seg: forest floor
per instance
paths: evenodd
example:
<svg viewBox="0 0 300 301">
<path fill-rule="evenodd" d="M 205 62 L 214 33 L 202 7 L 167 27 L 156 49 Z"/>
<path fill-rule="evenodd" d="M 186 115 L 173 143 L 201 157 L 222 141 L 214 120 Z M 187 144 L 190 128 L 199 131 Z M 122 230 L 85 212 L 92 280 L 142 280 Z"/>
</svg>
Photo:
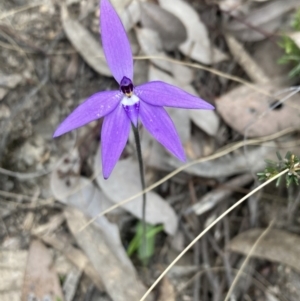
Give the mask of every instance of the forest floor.
<svg viewBox="0 0 300 301">
<path fill-rule="evenodd" d="M 300 66 L 300 2 L 296 0 L 226 0 L 213 2 L 208 0 L 111 0 L 127 30 L 134 57 L 134 85 L 154 80 L 165 81 L 202 98 L 216 107 L 214 111 L 167 109 L 177 129 L 187 156 L 187 166 L 173 157 L 139 124 L 147 187 L 152 186 L 147 195 L 146 220 L 147 224 L 146 257 L 142 256 L 145 245 L 141 237 L 142 195 L 111 210 L 112 206 L 133 196 L 141 191 L 138 163 L 132 134 L 110 178 L 104 181 L 101 170 L 100 150 L 102 118 L 59 138 L 52 138 L 55 129 L 71 111 L 93 93 L 119 88 L 106 65 L 99 34 L 99 0 L 0 0 L 0 297 L 0 301 L 50 300 L 81 301 L 139 301 L 146 291 L 177 256 L 205 229 L 229 208 L 260 185 L 257 173 L 265 171 L 266 159 L 278 161 L 277 151 L 284 157 L 290 151 L 292 155 L 285 163 L 300 154 L 299 82 Z M 147 300 L 171 301 L 176 300 L 210 301 L 233 300 L 300 301 L 300 191 L 296 184 L 287 185 L 284 175 L 279 184 L 271 183 L 252 195 L 225 216 L 202 237 L 193 244 L 149 295 Z"/>
</svg>

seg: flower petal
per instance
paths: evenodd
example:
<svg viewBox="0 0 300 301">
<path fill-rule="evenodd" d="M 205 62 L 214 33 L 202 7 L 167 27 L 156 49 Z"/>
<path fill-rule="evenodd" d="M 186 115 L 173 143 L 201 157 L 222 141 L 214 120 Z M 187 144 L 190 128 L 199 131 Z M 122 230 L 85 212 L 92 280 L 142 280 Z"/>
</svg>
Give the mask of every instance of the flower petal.
<svg viewBox="0 0 300 301">
<path fill-rule="evenodd" d="M 165 109 L 157 106 L 153 106 L 141 101 L 140 104 L 140 119 L 143 124 L 148 131 L 153 135 L 155 139 L 159 142 L 175 156 L 181 161 L 185 161 L 185 156 L 184 151 L 177 132 L 175 127 L 171 119 Z"/>
<path fill-rule="evenodd" d="M 135 104 L 130 106 L 123 105 L 123 107 L 128 117 L 131 121 L 134 126 L 137 127 L 139 112 L 140 101 Z"/>
<path fill-rule="evenodd" d="M 179 108 L 194 109 L 198 109 L 213 110 L 214 108 L 213 106 L 200 98 L 190 94 L 177 87 L 160 81 L 154 81 L 139 86 L 135 88 L 135 92 L 138 97 L 144 101 L 152 105 L 159 106 L 175 107 Z"/>
<path fill-rule="evenodd" d="M 118 91 L 106 91 L 104 92 L 100 92 L 93 95 L 86 100 L 80 105 L 59 125 L 54 134 L 53 137 L 57 137 L 68 132 L 84 125 L 90 122 L 100 118 L 108 114 L 113 110 L 114 110 L 123 97 L 122 93 Z"/>
<path fill-rule="evenodd" d="M 124 109 L 122 104 L 119 104 L 116 109 L 104 118 L 101 134 L 101 145 L 102 159 L 103 175 L 106 180 L 109 177 L 121 154 L 125 146 L 128 139 L 130 128 L 131 123 Z"/>
<path fill-rule="evenodd" d="M 101 0 L 100 11 L 100 16 L 101 32 L 102 42 L 103 48 L 107 63 L 114 77 L 119 84 L 124 76 L 128 77 L 129 79 L 133 80 L 133 62 L 132 53 L 129 41 L 127 37 L 126 32 L 122 23 L 118 15 L 109 0 Z"/>
</svg>

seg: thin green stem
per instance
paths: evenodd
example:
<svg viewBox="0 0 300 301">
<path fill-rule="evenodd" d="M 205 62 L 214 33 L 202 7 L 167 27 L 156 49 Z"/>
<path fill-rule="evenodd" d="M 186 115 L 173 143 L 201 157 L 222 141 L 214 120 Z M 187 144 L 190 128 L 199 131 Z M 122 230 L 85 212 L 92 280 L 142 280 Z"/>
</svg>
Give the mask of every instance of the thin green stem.
<svg viewBox="0 0 300 301">
<path fill-rule="evenodd" d="M 145 183 L 144 166 L 143 162 L 141 146 L 139 133 L 138 128 L 133 125 L 132 125 L 136 146 L 137 155 L 139 164 L 140 177 L 141 181 L 142 189 L 144 191 L 146 187 Z M 144 253 L 145 256 L 146 254 L 146 221 L 145 217 L 146 213 L 146 193 L 144 192 L 142 196 L 143 196 L 142 211 L 142 220 L 143 228 L 142 241 Z"/>
</svg>

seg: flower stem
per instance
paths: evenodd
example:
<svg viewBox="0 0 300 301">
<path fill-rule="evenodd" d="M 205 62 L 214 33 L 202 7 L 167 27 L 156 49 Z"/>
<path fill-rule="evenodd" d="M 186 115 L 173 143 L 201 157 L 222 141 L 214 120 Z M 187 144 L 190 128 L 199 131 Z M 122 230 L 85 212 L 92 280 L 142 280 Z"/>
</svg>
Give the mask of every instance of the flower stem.
<svg viewBox="0 0 300 301">
<path fill-rule="evenodd" d="M 146 190 L 144 189 L 146 188 L 145 183 L 144 166 L 143 162 L 141 146 L 139 133 L 138 128 L 133 125 L 132 125 L 136 146 L 137 155 L 139 164 L 140 178 L 141 180 L 142 190 Z M 146 221 L 145 217 L 146 213 L 146 193 L 143 193 L 142 214 L 142 221 L 143 229 L 142 238 L 142 242 L 143 246 L 142 247 L 144 255 L 143 257 L 147 254 L 146 249 Z"/>
</svg>

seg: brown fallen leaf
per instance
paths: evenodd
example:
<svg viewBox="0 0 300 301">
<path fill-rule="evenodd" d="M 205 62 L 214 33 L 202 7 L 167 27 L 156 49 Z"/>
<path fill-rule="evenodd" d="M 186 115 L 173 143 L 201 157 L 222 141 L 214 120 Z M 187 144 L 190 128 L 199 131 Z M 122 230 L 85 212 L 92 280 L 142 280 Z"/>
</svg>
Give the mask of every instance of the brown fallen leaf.
<svg viewBox="0 0 300 301">
<path fill-rule="evenodd" d="M 240 86 L 222 96 L 216 100 L 217 111 L 228 125 L 235 130 L 244 135 L 247 130 L 247 137 L 259 137 L 272 134 L 290 127 L 297 127 L 300 125 L 299 112 L 299 108 L 295 109 L 299 102 L 299 96 L 295 95 L 276 108 L 270 111 L 270 107 L 278 101 L 288 94 L 281 95 L 276 98 L 271 98 L 260 93 L 246 86 Z M 257 86 L 271 95 L 275 95 L 276 87 L 269 85 L 265 85 L 261 86 Z"/>
<path fill-rule="evenodd" d="M 300 272 L 300 263 L 299 259 L 300 247 L 300 237 L 296 235 L 283 230 L 271 229 L 255 248 L 251 256 L 259 258 L 277 262 L 287 265 L 296 270 Z M 264 229 L 252 229 L 238 235 L 230 242 L 229 246 L 230 250 L 247 255 L 251 249 L 253 245 L 262 234 L 264 231 Z"/>
<path fill-rule="evenodd" d="M 67 9 L 65 5 L 61 5 L 61 15 L 63 28 L 68 38 L 74 47 L 90 67 L 100 74 L 108 76 L 111 76 L 111 73 L 107 65 L 104 57 L 104 53 L 99 41 L 96 41 L 92 36 L 90 32 L 85 28 L 77 21 L 70 18 Z"/>
<path fill-rule="evenodd" d="M 67 223 L 77 242 L 84 251 L 92 263 L 99 276 L 100 276 L 107 292 L 114 301 L 118 301 L 139 300 L 147 290 L 140 281 L 136 272 L 123 265 L 115 256 L 112 251 L 106 243 L 103 235 L 100 230 L 91 225 L 87 227 L 82 228 L 88 223 L 88 219 L 78 210 L 69 208 L 66 212 Z M 78 231 L 78 230 L 83 228 L 83 231 Z"/>
<path fill-rule="evenodd" d="M 26 270 L 22 292 L 22 301 L 28 301 L 31 297 L 31 299 L 44 300 L 64 300 L 58 277 L 55 271 L 52 266 L 52 259 L 47 249 L 44 244 L 37 240 L 31 241 L 28 257 Z"/>
<path fill-rule="evenodd" d="M 174 287 L 170 281 L 168 277 L 164 277 L 160 286 L 160 292 L 159 296 L 158 301 L 174 301 L 176 300 L 176 296 Z"/>
</svg>

